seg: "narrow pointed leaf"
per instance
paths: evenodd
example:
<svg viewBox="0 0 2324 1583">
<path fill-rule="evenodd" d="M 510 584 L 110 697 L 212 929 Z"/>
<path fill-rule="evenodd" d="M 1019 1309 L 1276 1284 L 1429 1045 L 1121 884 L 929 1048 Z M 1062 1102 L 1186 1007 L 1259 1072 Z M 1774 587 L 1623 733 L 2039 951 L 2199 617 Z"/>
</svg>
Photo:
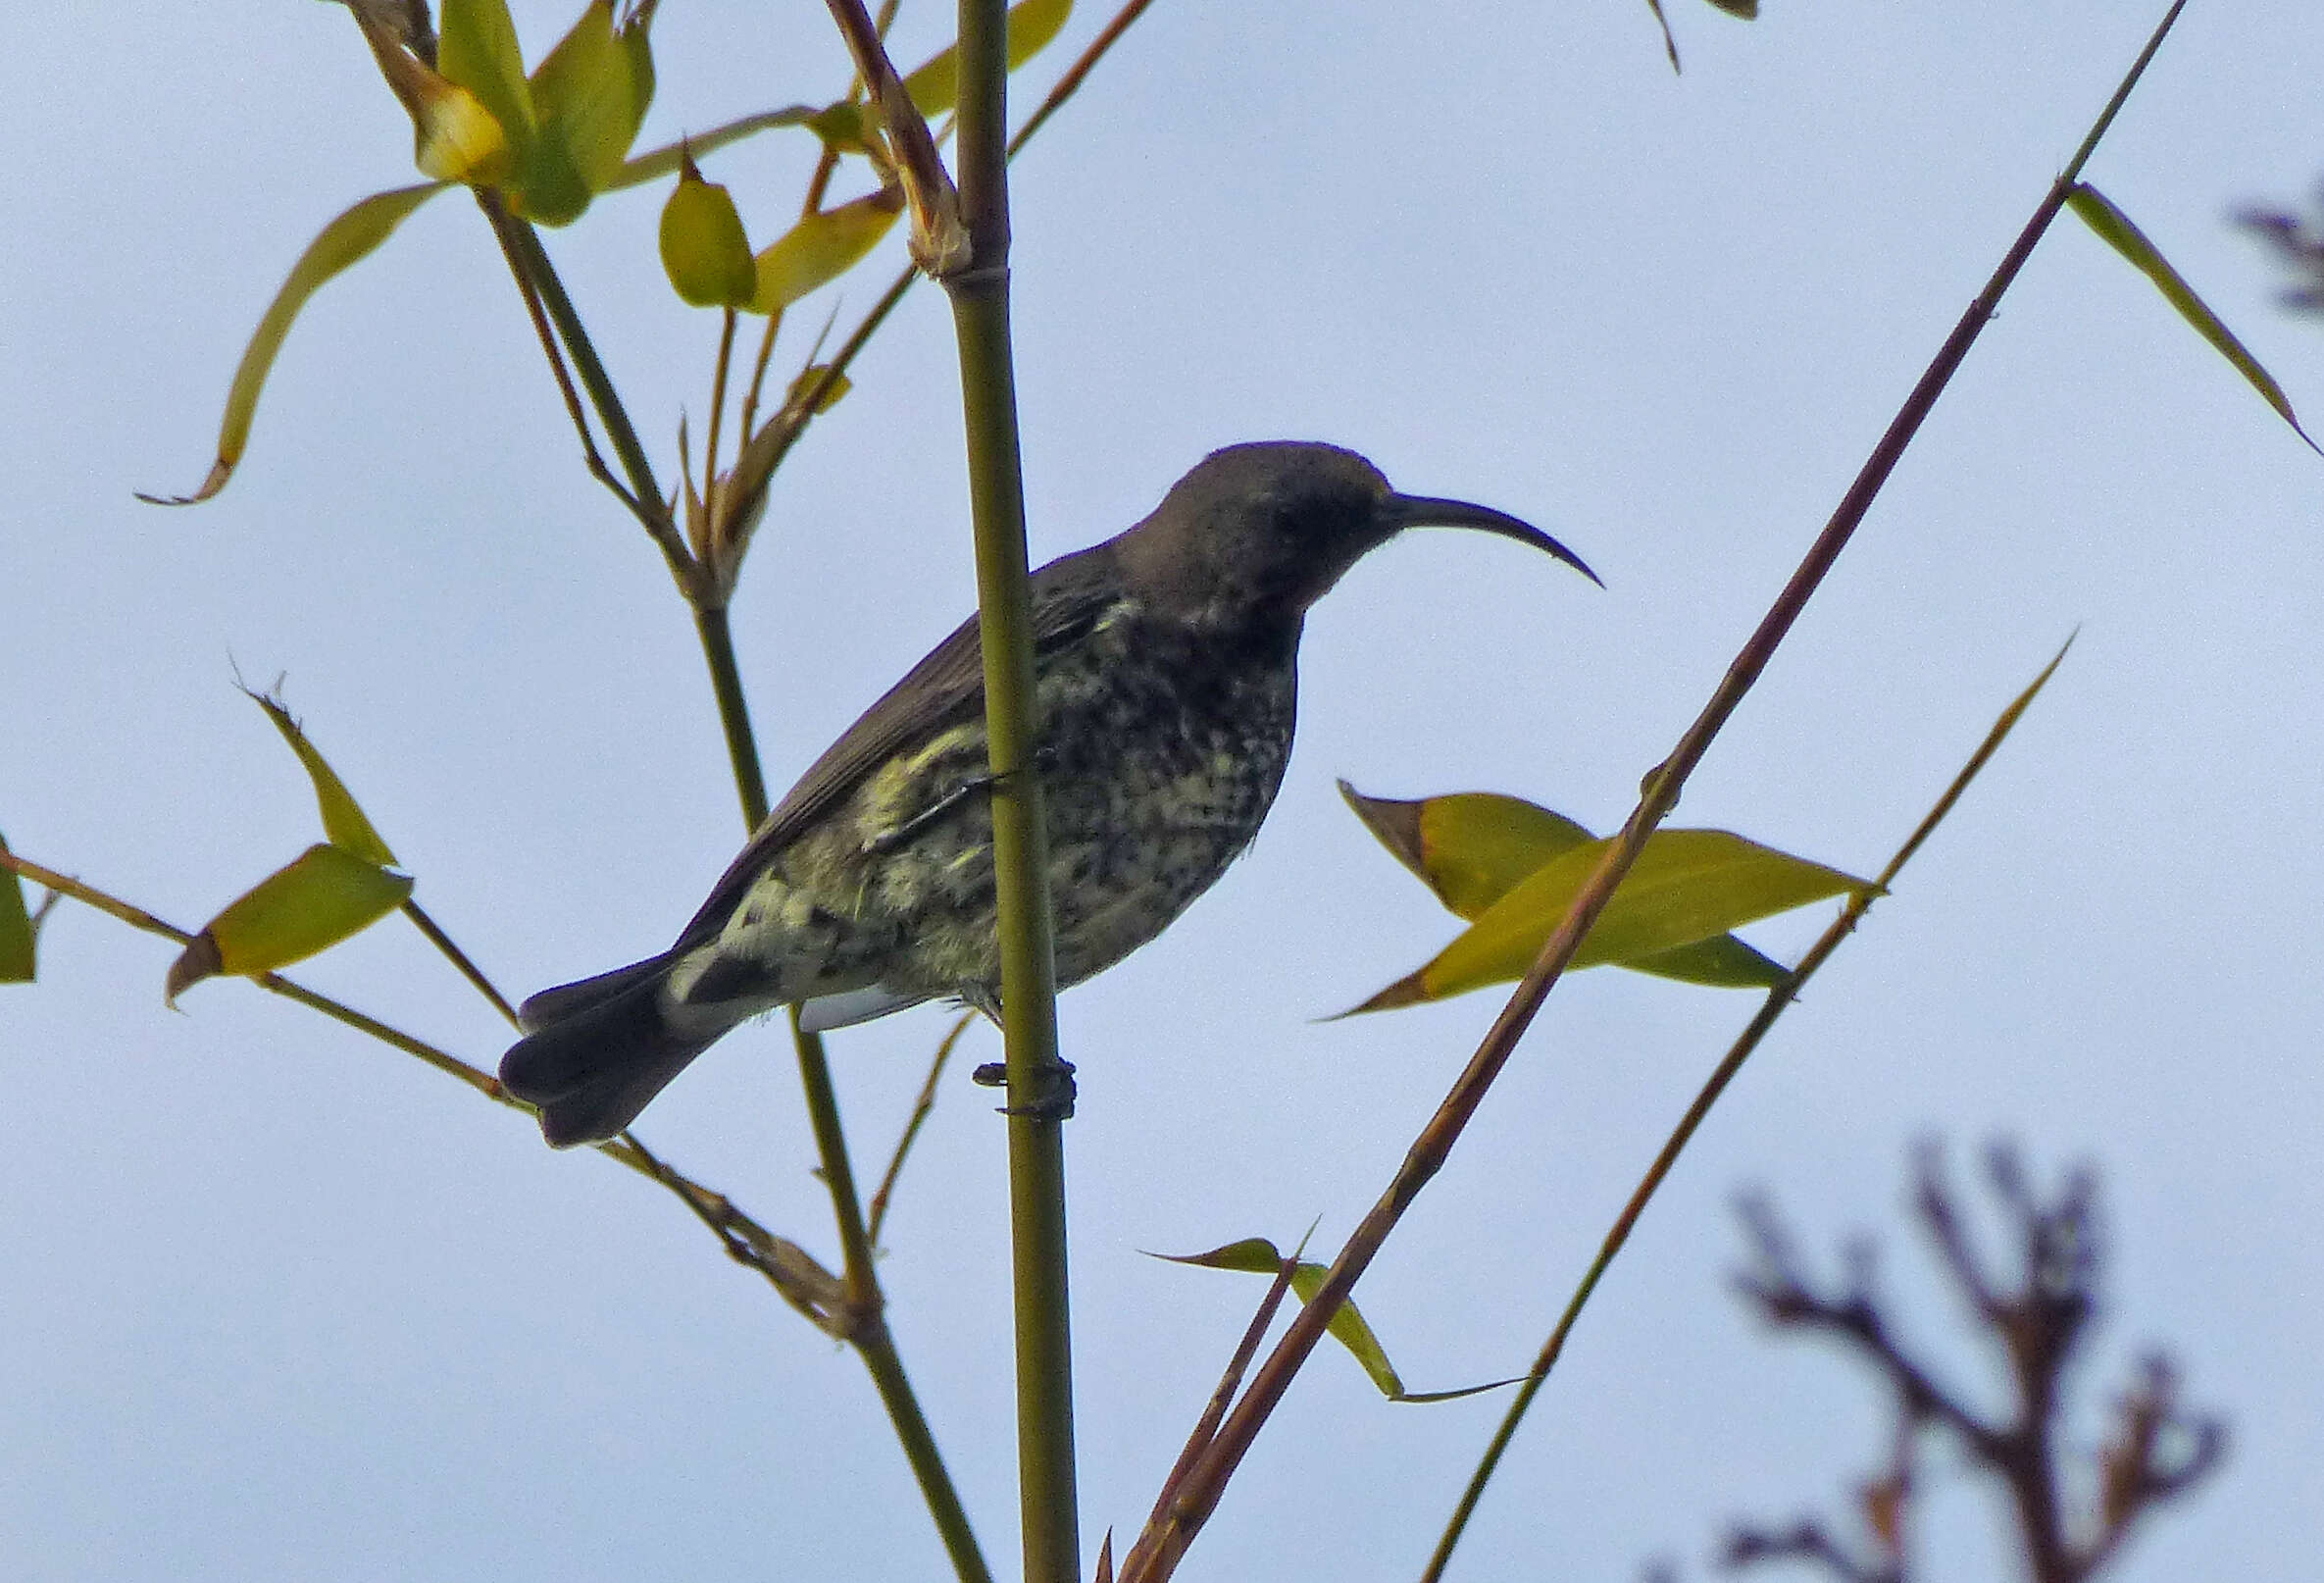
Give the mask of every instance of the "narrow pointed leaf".
<svg viewBox="0 0 2324 1583">
<path fill-rule="evenodd" d="M 1406 1390 L 1378 1340 L 1352 1301 L 1344 1301 L 1326 1329 L 1356 1358 L 1376 1387 L 1391 1402 L 1414 1404 L 1449 1401 L 1513 1383 L 1510 1379 L 1440 1392 L 1412 1393 Z M 1285 1257 L 1270 1240 L 1250 1237 L 1201 1253 L 1183 1255 L 1153 1255 L 1174 1262 L 1275 1277 L 1281 1271 Z M 1294 1264 L 1289 1286 L 1302 1304 L 1311 1301 L 1328 1273 L 1328 1265 L 1301 1259 Z"/>
<path fill-rule="evenodd" d="M 1071 0 L 1021 0 L 1008 11 L 1008 69 L 1014 72 L 1055 37 L 1071 15 Z M 957 101 L 957 46 L 948 46 L 903 79 L 907 93 L 924 117 L 934 119 L 949 112 Z"/>
<path fill-rule="evenodd" d="M 446 187 L 444 182 L 433 182 L 381 192 L 365 198 L 331 221 L 307 248 L 273 300 L 245 349 L 230 385 L 219 437 L 217 458 L 207 478 L 193 493 L 181 496 L 138 495 L 149 503 L 182 505 L 209 499 L 223 488 L 244 453 L 255 410 L 271 367 L 299 312 L 319 287 L 377 248 L 420 205 Z"/>
<path fill-rule="evenodd" d="M 807 126 L 822 112 L 814 107 L 798 105 L 750 115 L 637 155 L 623 162 L 617 175 L 606 182 L 601 190 L 618 190 L 668 178 L 678 173 L 684 157 L 702 158 L 719 149 L 769 128 Z"/>
<path fill-rule="evenodd" d="M 2094 186 L 2080 182 L 2068 197 L 2069 206 L 2091 229 L 2150 281 L 2170 304 L 2217 351 L 2223 356 L 2311 448 L 2324 452 L 2301 426 L 2285 392 L 2259 362 L 2161 255 L 2152 242 L 2123 212 Z"/>
<path fill-rule="evenodd" d="M 611 0 L 593 0 L 570 31 L 533 73 L 529 82 L 537 130 L 521 180 L 522 212 L 547 225 L 564 225 L 579 217 L 592 196 L 618 178 L 651 100 L 655 81 L 645 23 L 636 19 L 617 29 Z"/>
<path fill-rule="evenodd" d="M 34 981 L 36 952 L 34 933 L 25 901 L 21 878 L 12 870 L 0 871 L 0 983 L 28 983 Z M 0 839 L 0 853 L 8 850 L 5 841 Z"/>
<path fill-rule="evenodd" d="M 531 96 L 513 21 L 503 0 L 442 0 L 436 70 L 446 78 L 475 95 L 501 126 L 513 145 L 521 151 L 530 140 L 535 125 Z"/>
<path fill-rule="evenodd" d="M 318 844 L 230 903 L 188 945 L 169 972 L 164 993 L 170 1004 L 193 983 L 218 974 L 248 975 L 270 971 L 299 961 L 348 938 L 397 908 L 413 890 L 411 878 L 386 871 L 335 845 Z"/>
<path fill-rule="evenodd" d="M 771 314 L 802 298 L 842 274 L 869 253 L 893 226 L 905 203 L 900 187 L 891 187 L 807 217 L 757 255 L 755 290 L 747 305 L 751 313 Z"/>
<path fill-rule="evenodd" d="M 727 187 L 704 180 L 698 169 L 687 159 L 660 217 L 659 249 L 667 276 L 680 297 L 691 306 L 740 308 L 751 304 L 760 277 L 741 221 Z"/>
<path fill-rule="evenodd" d="M 1406 1390 L 1376 1337 L 1352 1301 L 1344 1301 L 1328 1324 L 1328 1332 L 1351 1353 L 1384 1396 L 1396 1401 L 1407 1400 Z M 1304 1260 L 1294 1266 L 1290 1287 L 1303 1304 L 1311 1301 L 1328 1273 L 1328 1266 Z"/>
<path fill-rule="evenodd" d="M 332 845 L 374 866 L 390 867 L 397 863 L 394 854 L 374 828 L 339 778 L 308 739 L 300 725 L 278 699 L 244 688 L 245 695 L 260 706 L 296 754 L 313 782 L 325 834 Z"/>
<path fill-rule="evenodd" d="M 1865 881 L 1717 830 L 1676 830 L 1656 832 L 1573 959 L 1577 968 L 1609 963 L 1633 964 L 1721 935 L 1738 926 L 1830 896 L 1869 888 Z M 1355 1010 L 1374 1010 L 1443 997 L 1522 976 L 1612 843 L 1596 840 L 1554 859 L 1507 894 L 1422 970 L 1390 986 Z"/>
<path fill-rule="evenodd" d="M 1729 15 L 1744 20 L 1755 20 L 1758 16 L 1758 0 L 1707 0 L 1713 7 Z"/>
</svg>

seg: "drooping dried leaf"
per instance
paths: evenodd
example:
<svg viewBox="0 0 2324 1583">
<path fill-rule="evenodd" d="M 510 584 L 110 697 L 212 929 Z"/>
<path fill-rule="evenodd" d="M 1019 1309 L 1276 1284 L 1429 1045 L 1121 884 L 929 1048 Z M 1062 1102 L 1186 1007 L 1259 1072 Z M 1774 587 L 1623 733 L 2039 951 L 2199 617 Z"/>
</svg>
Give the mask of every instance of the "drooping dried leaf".
<svg viewBox="0 0 2324 1583">
<path fill-rule="evenodd" d="M 378 867 L 393 867 L 397 860 L 344 785 L 304 733 L 302 727 L 278 698 L 244 688 L 242 691 L 263 709 L 300 760 L 314 786 L 325 834 L 331 844 L 362 861 Z"/>
<path fill-rule="evenodd" d="M 806 217 L 756 256 L 755 289 L 747 305 L 752 313 L 771 315 L 840 276 L 872 250 L 893 226 L 905 203 L 901 187 L 891 187 Z"/>
<path fill-rule="evenodd" d="M 200 932 L 172 966 L 164 989 L 170 1004 L 193 983 L 218 974 L 248 975 L 271 971 L 311 956 L 355 934 L 398 907 L 412 891 L 413 882 L 335 845 L 320 843 L 230 903 Z"/>
</svg>

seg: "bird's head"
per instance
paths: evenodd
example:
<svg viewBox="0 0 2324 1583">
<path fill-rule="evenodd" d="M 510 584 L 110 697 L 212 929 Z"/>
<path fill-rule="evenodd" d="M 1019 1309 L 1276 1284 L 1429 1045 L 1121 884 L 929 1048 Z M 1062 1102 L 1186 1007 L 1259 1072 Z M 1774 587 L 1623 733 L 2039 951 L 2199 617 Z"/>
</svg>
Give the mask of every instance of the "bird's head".
<svg viewBox="0 0 2324 1583">
<path fill-rule="evenodd" d="M 1407 528 L 1429 526 L 1472 528 L 1514 538 L 1549 553 L 1597 582 L 1582 559 L 1545 534 L 1513 516 L 1470 502 L 1398 493 L 1372 463 L 1353 452 L 1321 443 L 1279 441 L 1235 445 L 1212 453 L 1175 485 L 1155 511 L 1117 541 L 1123 569 L 1134 587 L 1178 610 L 1216 622 L 1284 621 L 1295 623 L 1358 559 Z"/>
</svg>

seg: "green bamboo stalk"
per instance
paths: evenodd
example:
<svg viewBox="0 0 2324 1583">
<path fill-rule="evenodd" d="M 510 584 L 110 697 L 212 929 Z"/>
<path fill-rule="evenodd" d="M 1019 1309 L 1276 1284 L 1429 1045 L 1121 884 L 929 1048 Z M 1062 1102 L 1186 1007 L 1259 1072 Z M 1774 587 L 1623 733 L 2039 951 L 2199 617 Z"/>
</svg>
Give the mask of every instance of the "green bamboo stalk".
<svg viewBox="0 0 2324 1583">
<path fill-rule="evenodd" d="M 1005 0 L 960 0 L 958 151 L 962 218 L 971 239 L 967 267 L 945 278 L 959 343 L 986 698 L 1009 1106 L 1012 1251 L 1015 1293 L 1022 1541 L 1026 1583 L 1071 1583 L 1079 1577 L 1078 1497 L 1076 1487 L 1062 1123 L 1071 1082 L 1057 1055 L 1053 945 L 1042 793 L 1033 763 L 1039 726 L 1031 638 L 1029 572 L 1009 318 Z"/>
</svg>

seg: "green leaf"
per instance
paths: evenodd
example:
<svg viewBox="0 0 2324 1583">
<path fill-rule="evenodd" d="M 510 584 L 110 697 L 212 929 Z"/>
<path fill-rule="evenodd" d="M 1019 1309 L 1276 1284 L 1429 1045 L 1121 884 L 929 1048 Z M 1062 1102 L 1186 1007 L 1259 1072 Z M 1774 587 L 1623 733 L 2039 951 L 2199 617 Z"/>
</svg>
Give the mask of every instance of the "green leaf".
<svg viewBox="0 0 2324 1583">
<path fill-rule="evenodd" d="M 579 217 L 593 196 L 618 179 L 653 96 L 654 77 L 647 31 L 649 13 L 616 28 L 611 0 L 592 0 L 570 31 L 533 72 L 529 84 L 538 128 L 519 181 L 522 213 L 546 225 L 562 226 Z"/>
<path fill-rule="evenodd" d="M 184 496 L 162 496 L 140 493 L 138 497 L 154 504 L 185 505 L 210 499 L 224 487 L 244 452 L 256 407 L 270 369 L 297 315 L 318 288 L 376 249 L 422 204 L 447 186 L 446 182 L 433 182 L 377 193 L 360 201 L 332 220 L 304 251 L 264 315 L 237 367 L 226 404 L 214 466 L 196 491 Z"/>
<path fill-rule="evenodd" d="M 35 936 L 24 897 L 21 878 L 12 870 L 0 870 L 0 983 L 30 983 L 35 979 Z M 0 840 L 0 854 L 9 850 L 4 840 Z"/>
<path fill-rule="evenodd" d="M 474 95 L 496 120 L 521 158 L 536 128 L 530 89 L 526 77 L 518 37 L 504 0 L 444 0 L 441 10 L 436 69 L 443 77 Z"/>
<path fill-rule="evenodd" d="M 838 277 L 869 253 L 892 227 L 905 202 L 900 186 L 888 188 L 806 217 L 756 256 L 755 290 L 747 305 L 751 313 L 773 314 Z"/>
<path fill-rule="evenodd" d="M 317 844 L 229 904 L 201 931 L 173 965 L 166 981 L 166 1000 L 171 1003 L 192 984 L 219 974 L 256 975 L 299 961 L 356 934 L 400 905 L 414 888 L 411 878 L 387 871 L 334 844 Z"/>
<path fill-rule="evenodd" d="M 1869 889 L 1867 882 L 1718 830 L 1656 831 L 1574 957 L 1575 968 L 1611 963 L 1633 965 L 1725 933 L 1741 925 L 1837 894 Z M 1497 901 L 1430 963 L 1353 1009 L 1363 1012 L 1438 999 L 1522 976 L 1612 843 L 1612 838 L 1588 843 L 1549 862 Z"/>
<path fill-rule="evenodd" d="M 1758 0 L 1707 0 L 1713 7 L 1729 15 L 1744 20 L 1756 20 L 1758 16 Z"/>
<path fill-rule="evenodd" d="M 1007 57 L 1009 71 L 1017 70 L 1056 36 L 1070 17 L 1072 0 L 1021 0 L 1009 9 Z M 904 78 L 905 90 L 923 116 L 932 120 L 951 111 L 957 100 L 957 45 L 947 47 Z"/>
<path fill-rule="evenodd" d="M 2324 452 L 2299 424 L 2286 393 L 2250 352 L 2163 257 L 2143 231 L 2115 205 L 2092 185 L 2080 182 L 2067 197 L 2068 206 L 2101 238 L 2144 274 L 2191 326 L 2229 362 L 2296 433 L 2314 449 Z"/>
<path fill-rule="evenodd" d="M 334 846 L 374 866 L 388 867 L 396 863 L 395 856 L 366 817 L 336 774 L 311 742 L 296 720 L 278 699 L 242 687 L 242 691 L 263 709 L 298 757 L 314 785 L 323 826 L 328 842 Z"/>
<path fill-rule="evenodd" d="M 808 126 L 822 111 L 812 107 L 796 105 L 773 111 L 756 113 L 625 160 L 616 178 L 606 182 L 601 190 L 616 190 L 669 178 L 678 173 L 688 152 L 696 159 L 768 128 Z"/>
<path fill-rule="evenodd" d="M 704 180 L 690 158 L 682 163 L 681 178 L 662 211 L 659 230 L 660 254 L 668 278 L 682 299 L 696 307 L 740 308 L 751 304 L 760 277 L 741 221 L 727 187 Z"/>
</svg>

